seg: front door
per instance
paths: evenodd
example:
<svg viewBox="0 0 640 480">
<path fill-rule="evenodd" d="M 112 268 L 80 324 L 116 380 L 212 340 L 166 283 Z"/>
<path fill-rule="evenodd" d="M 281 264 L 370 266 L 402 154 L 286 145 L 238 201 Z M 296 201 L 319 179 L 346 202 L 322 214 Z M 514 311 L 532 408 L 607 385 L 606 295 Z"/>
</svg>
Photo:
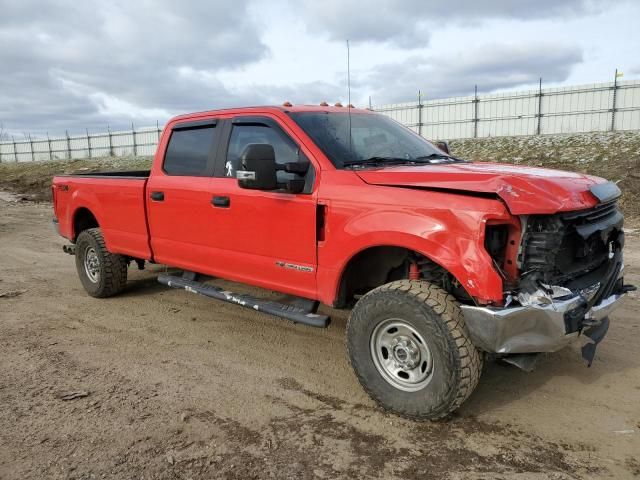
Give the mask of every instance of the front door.
<svg viewBox="0 0 640 480">
<path fill-rule="evenodd" d="M 244 282 L 310 298 L 316 297 L 316 200 L 313 165 L 306 177 L 308 184 L 303 193 L 297 194 L 273 191 L 262 191 L 239 188 L 235 174 L 240 167 L 240 155 L 248 144 L 265 143 L 273 146 L 277 163 L 306 161 L 306 156 L 298 144 L 271 117 L 235 117 L 230 129 L 226 151 L 222 147 L 215 173 L 209 188 L 213 199 L 218 199 L 218 205 L 213 204 L 211 222 L 215 227 L 214 241 L 217 251 L 224 257 L 221 275 Z M 293 174 L 278 172 L 282 181 Z"/>
</svg>

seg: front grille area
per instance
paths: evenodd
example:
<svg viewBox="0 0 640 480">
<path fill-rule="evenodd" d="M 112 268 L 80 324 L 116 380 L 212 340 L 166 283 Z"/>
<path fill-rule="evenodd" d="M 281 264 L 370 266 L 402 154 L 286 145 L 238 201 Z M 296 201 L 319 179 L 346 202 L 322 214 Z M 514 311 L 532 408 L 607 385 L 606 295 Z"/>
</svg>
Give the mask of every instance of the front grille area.
<svg viewBox="0 0 640 480">
<path fill-rule="evenodd" d="M 539 283 L 563 286 L 573 289 L 583 288 L 599 281 L 598 276 L 606 271 L 610 255 L 615 249 L 623 247 L 623 235 L 622 230 L 623 218 L 615 200 L 587 210 L 550 215 L 533 215 L 528 218 L 519 256 L 521 271 L 520 288 L 526 291 L 533 291 L 539 287 Z"/>
</svg>

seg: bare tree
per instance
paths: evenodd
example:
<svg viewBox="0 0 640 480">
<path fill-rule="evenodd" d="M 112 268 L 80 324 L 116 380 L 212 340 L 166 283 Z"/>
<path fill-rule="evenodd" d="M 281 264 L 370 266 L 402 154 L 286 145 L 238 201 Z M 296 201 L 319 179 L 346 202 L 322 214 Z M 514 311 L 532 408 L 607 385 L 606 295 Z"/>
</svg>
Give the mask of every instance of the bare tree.
<svg viewBox="0 0 640 480">
<path fill-rule="evenodd" d="M 4 126 L 2 121 L 0 121 L 0 142 L 4 141 L 8 141 L 11 139 L 10 138 L 9 134 L 5 131 Z"/>
</svg>

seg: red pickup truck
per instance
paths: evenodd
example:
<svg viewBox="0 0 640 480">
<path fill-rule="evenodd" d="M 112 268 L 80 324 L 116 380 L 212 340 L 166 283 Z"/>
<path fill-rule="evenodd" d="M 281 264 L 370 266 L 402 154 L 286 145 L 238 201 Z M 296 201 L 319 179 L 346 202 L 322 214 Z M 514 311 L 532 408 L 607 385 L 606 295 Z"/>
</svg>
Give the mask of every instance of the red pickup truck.
<svg viewBox="0 0 640 480">
<path fill-rule="evenodd" d="M 60 234 L 72 242 L 64 250 L 75 255 L 78 274 L 86 292 L 95 297 L 108 297 L 126 289 L 127 269 L 132 262 L 143 268 L 146 262 L 170 265 L 184 273 L 159 275 L 162 283 L 316 327 L 326 327 L 330 318 L 317 312 L 319 302 L 338 308 L 352 308 L 346 331 L 350 362 L 362 386 L 383 407 L 406 417 L 421 419 L 442 418 L 460 406 L 475 389 L 487 354 L 529 370 L 540 353 L 556 351 L 581 338 L 583 355 L 591 364 L 597 344 L 607 332 L 610 313 L 633 286 L 623 284 L 623 218 L 617 206 L 618 186 L 597 177 L 554 170 L 462 161 L 389 118 L 367 110 L 340 107 L 287 105 L 280 107 L 257 107 L 188 114 L 171 119 L 163 131 L 151 171 L 56 176 L 53 180 L 54 222 Z M 197 276 L 214 276 L 289 294 L 291 301 L 276 303 L 218 288 Z"/>
</svg>

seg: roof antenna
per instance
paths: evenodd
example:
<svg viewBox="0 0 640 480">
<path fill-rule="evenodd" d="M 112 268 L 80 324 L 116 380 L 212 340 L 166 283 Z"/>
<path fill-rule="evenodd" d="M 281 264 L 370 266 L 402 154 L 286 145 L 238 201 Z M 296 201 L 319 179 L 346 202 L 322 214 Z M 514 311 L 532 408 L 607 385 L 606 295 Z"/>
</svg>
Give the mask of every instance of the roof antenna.
<svg viewBox="0 0 640 480">
<path fill-rule="evenodd" d="M 346 42 L 347 44 L 347 75 L 348 97 L 348 110 L 349 132 L 349 152 L 353 158 L 352 141 L 352 132 L 351 113 L 352 103 L 351 105 L 350 84 L 350 47 L 348 38 Z"/>
</svg>

